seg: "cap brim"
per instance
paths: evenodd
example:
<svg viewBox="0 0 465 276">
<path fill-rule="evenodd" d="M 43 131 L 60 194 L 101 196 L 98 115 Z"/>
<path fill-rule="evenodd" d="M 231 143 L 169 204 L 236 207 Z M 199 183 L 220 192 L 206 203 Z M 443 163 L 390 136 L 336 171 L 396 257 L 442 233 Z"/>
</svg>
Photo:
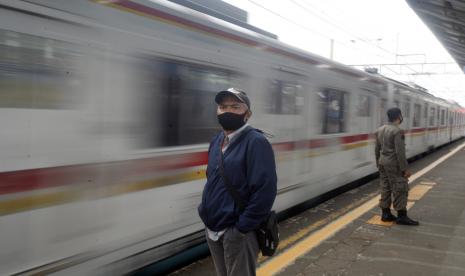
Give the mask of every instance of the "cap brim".
<svg viewBox="0 0 465 276">
<path fill-rule="evenodd" d="M 215 102 L 218 104 L 220 104 L 226 96 L 231 96 L 235 98 L 240 102 L 245 103 L 242 99 L 235 94 L 229 91 L 220 91 L 215 97 Z"/>
</svg>

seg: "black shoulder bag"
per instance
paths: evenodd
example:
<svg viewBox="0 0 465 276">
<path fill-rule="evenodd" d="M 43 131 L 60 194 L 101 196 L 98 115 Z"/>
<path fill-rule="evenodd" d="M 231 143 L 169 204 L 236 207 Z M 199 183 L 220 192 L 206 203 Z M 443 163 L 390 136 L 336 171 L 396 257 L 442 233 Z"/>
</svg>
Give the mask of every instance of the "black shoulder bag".
<svg viewBox="0 0 465 276">
<path fill-rule="evenodd" d="M 272 256 L 275 252 L 278 246 L 279 242 L 279 232 L 277 218 L 275 211 L 271 211 L 267 218 L 263 221 L 255 231 L 257 235 L 257 238 L 260 250 L 263 256 Z M 239 193 L 233 187 L 229 180 L 224 173 L 224 157 L 222 151 L 220 147 L 220 160 L 219 165 L 220 173 L 223 179 L 223 181 L 228 191 L 233 198 L 235 202 L 238 206 L 241 213 L 245 210 L 246 205 L 242 199 Z"/>
</svg>

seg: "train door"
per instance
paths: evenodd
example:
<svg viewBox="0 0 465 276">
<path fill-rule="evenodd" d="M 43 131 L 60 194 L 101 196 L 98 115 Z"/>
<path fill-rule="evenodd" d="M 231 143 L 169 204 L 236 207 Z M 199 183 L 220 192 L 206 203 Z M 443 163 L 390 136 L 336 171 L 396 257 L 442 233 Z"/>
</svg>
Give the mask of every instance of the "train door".
<svg viewBox="0 0 465 276">
<path fill-rule="evenodd" d="M 449 110 L 447 110 L 448 118 L 449 137 L 449 141 L 450 143 L 453 139 L 453 128 L 454 120 L 452 114 L 453 113 Z"/>
<path fill-rule="evenodd" d="M 403 103 L 402 112 L 404 120 L 403 119 L 403 124 L 402 128 L 406 130 L 409 130 L 411 127 L 411 105 L 409 98 L 406 98 L 405 102 Z"/>
<path fill-rule="evenodd" d="M 274 130 L 275 139 L 282 142 L 283 148 L 278 154 L 282 156 L 285 161 L 281 163 L 282 173 L 279 177 L 288 183 L 293 183 L 297 179 L 296 176 L 308 172 L 310 166 L 308 158 L 303 157 L 302 153 L 306 144 L 308 125 L 308 120 L 306 119 L 309 114 L 310 110 L 304 108 L 305 102 L 304 84 L 307 78 L 295 70 L 291 68 L 277 70 L 273 69 L 271 72 L 271 78 L 267 79 L 266 90 L 266 97 L 263 98 L 264 104 L 264 112 L 268 118 L 270 125 Z"/>
<path fill-rule="evenodd" d="M 379 126 L 381 126 L 386 123 L 388 122 L 387 116 L 386 111 L 387 113 L 387 99 L 383 98 L 380 98 L 379 101 L 379 123 L 378 121 Z"/>
<path fill-rule="evenodd" d="M 411 128 L 412 130 L 411 105 L 410 98 L 405 96 L 405 100 L 402 106 L 402 112 L 404 120 L 403 121 L 402 128 L 405 132 L 411 134 L 409 135 L 405 135 L 405 142 L 407 146 L 406 151 L 407 156 L 411 156 L 413 154 L 411 154 L 414 150 L 414 143 L 413 145 L 414 140 L 413 138 Z"/>
<path fill-rule="evenodd" d="M 434 147 L 436 139 L 437 133 L 437 128 L 435 127 L 436 123 L 435 121 L 436 117 L 436 108 L 432 106 L 430 107 L 429 108 L 428 132 L 428 146 L 430 147 Z"/>
<path fill-rule="evenodd" d="M 437 131 L 437 128 L 435 128 L 435 118 L 436 108 L 432 106 L 431 105 L 429 112 L 429 139 L 428 141 L 429 145 L 433 145 L 434 147 L 435 141 L 435 135 Z"/>
<path fill-rule="evenodd" d="M 318 128 L 319 133 L 314 150 L 317 155 L 316 159 L 318 160 L 315 166 L 316 170 L 315 175 L 325 179 L 330 179 L 339 174 L 353 170 L 353 149 L 357 150 L 359 143 L 359 135 L 349 135 L 348 133 L 353 131 L 353 125 L 349 125 L 352 121 L 350 117 L 354 114 L 349 104 L 354 100 L 350 101 L 351 91 L 339 89 L 332 87 L 323 87 L 318 94 L 320 106 L 320 117 Z"/>
<path fill-rule="evenodd" d="M 429 108 L 428 103 L 425 102 L 424 104 L 424 108 L 423 117 L 424 118 L 423 122 L 424 130 L 423 141 L 423 145 L 427 147 L 428 146 L 429 134 L 429 130 L 428 125 L 429 127 Z"/>
<path fill-rule="evenodd" d="M 422 117 L 422 108 L 421 103 L 417 102 L 413 104 L 413 114 L 412 127 L 410 132 L 411 134 L 412 147 L 414 150 L 415 154 L 420 153 L 423 148 L 424 139 L 422 138 L 424 133 L 424 128 L 422 128 L 423 122 L 424 121 Z"/>
<path fill-rule="evenodd" d="M 436 120 L 437 124 L 435 125 L 437 126 L 436 135 L 435 145 L 437 146 L 441 144 L 442 138 L 442 126 L 440 116 L 441 112 L 441 108 L 438 104 L 437 108 L 436 117 L 437 117 Z"/>
<path fill-rule="evenodd" d="M 368 140 L 371 133 L 373 133 L 376 128 L 374 121 L 373 102 L 374 104 L 374 92 L 368 89 L 362 89 L 357 97 L 359 99 L 354 99 L 356 102 L 356 123 L 358 127 L 357 133 L 368 137 L 366 137 Z M 373 156 L 371 148 L 367 146 L 363 146 L 356 150 L 356 159 L 359 159 L 360 166 L 365 165 L 371 158 Z"/>
</svg>

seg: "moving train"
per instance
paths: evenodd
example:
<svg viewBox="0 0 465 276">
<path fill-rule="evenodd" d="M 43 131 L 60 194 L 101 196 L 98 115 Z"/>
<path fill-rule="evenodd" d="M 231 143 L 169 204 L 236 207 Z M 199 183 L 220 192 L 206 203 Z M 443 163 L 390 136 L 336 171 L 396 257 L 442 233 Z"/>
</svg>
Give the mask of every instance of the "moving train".
<svg viewBox="0 0 465 276">
<path fill-rule="evenodd" d="M 219 129 L 213 95 L 222 89 L 236 87 L 247 91 L 252 103 L 252 125 L 274 135 L 271 139 L 275 152 L 279 176 L 278 195 L 273 209 L 282 211 L 376 171 L 373 150 L 373 132 L 384 122 L 386 109 L 396 105 L 404 111 L 407 153 L 411 157 L 462 137 L 465 130 L 465 112 L 458 104 L 435 97 L 422 88 L 358 70 L 289 46 L 278 41 L 167 1 L 121 0 L 70 1 L 48 0 L 2 0 L 0 4 L 0 231 L 0 275 L 26 273 L 75 275 L 123 274 L 169 256 L 199 242 L 203 237 L 203 226 L 196 212 L 205 180 L 208 142 Z"/>
</svg>

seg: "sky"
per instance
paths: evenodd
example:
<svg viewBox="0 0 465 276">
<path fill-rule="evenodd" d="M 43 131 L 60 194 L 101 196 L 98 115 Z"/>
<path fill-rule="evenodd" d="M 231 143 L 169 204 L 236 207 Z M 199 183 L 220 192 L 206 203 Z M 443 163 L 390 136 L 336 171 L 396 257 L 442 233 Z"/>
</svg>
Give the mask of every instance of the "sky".
<svg viewBox="0 0 465 276">
<path fill-rule="evenodd" d="M 334 40 L 333 53 L 333 60 L 349 65 L 386 64 L 407 63 L 411 65 L 403 66 L 390 65 L 381 67 L 382 74 L 400 81 L 408 81 L 413 82 L 428 89 L 430 93 L 443 98 L 456 101 L 465 107 L 465 76 L 453 59 L 433 34 L 404 0 L 252 0 L 222 0 L 247 11 L 249 15 L 249 23 L 277 35 L 281 41 L 318 55 L 330 58 L 331 40 Z M 448 63 L 444 65 L 425 65 L 422 70 L 421 65 L 412 65 L 412 63 L 426 63 Z M 435 74 L 417 74 L 420 72 L 429 72 Z"/>
</svg>

